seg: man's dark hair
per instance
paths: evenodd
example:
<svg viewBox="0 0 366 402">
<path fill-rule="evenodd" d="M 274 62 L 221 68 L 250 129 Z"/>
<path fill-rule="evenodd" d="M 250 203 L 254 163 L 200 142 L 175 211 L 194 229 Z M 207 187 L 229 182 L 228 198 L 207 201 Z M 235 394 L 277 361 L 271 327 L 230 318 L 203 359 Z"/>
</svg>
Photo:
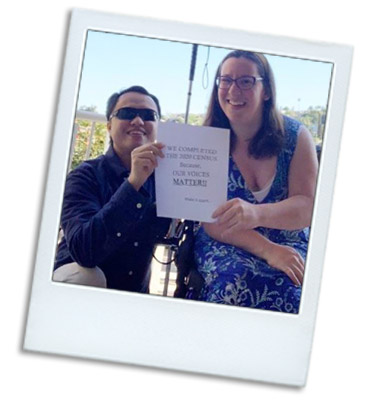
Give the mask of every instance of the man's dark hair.
<svg viewBox="0 0 366 402">
<path fill-rule="evenodd" d="M 126 93 L 133 92 L 134 92 L 149 96 L 155 102 L 158 112 L 160 118 L 161 114 L 161 111 L 159 101 L 156 96 L 153 95 L 147 91 L 144 87 L 135 85 L 123 90 L 119 92 L 117 92 L 111 95 L 107 102 L 106 115 L 107 121 L 110 121 L 109 120 L 114 108 L 117 103 L 120 96 Z"/>
</svg>

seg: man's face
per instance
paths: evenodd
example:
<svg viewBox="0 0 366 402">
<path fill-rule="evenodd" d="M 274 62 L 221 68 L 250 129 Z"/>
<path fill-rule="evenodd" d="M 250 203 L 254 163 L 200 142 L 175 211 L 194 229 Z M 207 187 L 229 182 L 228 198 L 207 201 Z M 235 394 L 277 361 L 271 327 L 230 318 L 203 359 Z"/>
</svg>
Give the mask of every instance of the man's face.
<svg viewBox="0 0 366 402">
<path fill-rule="evenodd" d="M 118 156 L 123 159 L 125 156 L 129 156 L 135 148 L 145 144 L 154 142 L 156 138 L 157 126 L 157 121 L 144 121 L 140 116 L 136 116 L 133 120 L 120 120 L 115 116 L 107 123 L 107 127 L 113 142 L 113 147 Z M 112 112 L 112 113 L 122 108 L 153 109 L 157 114 L 158 112 L 157 106 L 151 97 L 135 92 L 129 92 L 120 96 Z"/>
</svg>

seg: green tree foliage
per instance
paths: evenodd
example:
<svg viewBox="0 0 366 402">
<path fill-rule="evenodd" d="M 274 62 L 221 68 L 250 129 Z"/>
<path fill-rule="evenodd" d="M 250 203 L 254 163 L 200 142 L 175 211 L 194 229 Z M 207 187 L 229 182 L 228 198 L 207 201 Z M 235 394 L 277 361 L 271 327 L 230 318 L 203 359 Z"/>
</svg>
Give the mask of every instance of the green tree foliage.
<svg viewBox="0 0 366 402">
<path fill-rule="evenodd" d="M 106 125 L 105 123 L 94 123 L 94 132 L 91 139 L 91 134 L 93 125 L 90 121 L 84 120 L 77 120 L 76 125 L 77 130 L 76 135 L 74 146 L 74 150 L 71 168 L 72 170 L 76 167 L 82 162 L 87 159 L 91 159 L 95 158 L 103 153 L 105 148 L 105 143 L 107 134 Z M 89 150 L 89 143 L 90 139 L 92 142 L 90 149 Z M 90 153 L 88 155 L 88 148 Z"/>
<path fill-rule="evenodd" d="M 312 133 L 315 143 L 319 144 L 322 140 L 324 131 L 324 125 L 326 112 L 325 108 L 320 107 L 312 108 L 311 106 L 308 110 L 299 112 L 286 107 L 281 109 L 282 113 L 299 121 L 303 123 L 309 130 Z M 169 114 L 163 117 L 163 121 L 169 121 L 179 123 L 184 123 L 185 116 L 182 112 L 182 114 Z M 188 124 L 193 125 L 202 125 L 204 118 L 204 114 L 190 114 L 188 120 Z"/>
<path fill-rule="evenodd" d="M 314 108 L 310 107 L 305 111 L 296 111 L 287 107 L 280 109 L 283 114 L 293 118 L 303 123 L 308 129 L 311 133 L 313 137 L 316 144 L 320 144 L 323 140 L 325 119 L 326 113 L 326 109 L 322 107 L 318 106 Z"/>
</svg>

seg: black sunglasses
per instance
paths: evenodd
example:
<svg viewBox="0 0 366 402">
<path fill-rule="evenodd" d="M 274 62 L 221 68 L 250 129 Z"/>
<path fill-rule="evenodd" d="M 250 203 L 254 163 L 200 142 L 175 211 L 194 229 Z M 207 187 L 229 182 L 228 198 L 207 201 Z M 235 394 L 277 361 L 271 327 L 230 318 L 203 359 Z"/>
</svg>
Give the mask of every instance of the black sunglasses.
<svg viewBox="0 0 366 402">
<path fill-rule="evenodd" d="M 131 121 L 132 120 L 138 116 L 144 121 L 156 121 L 160 118 L 157 112 L 151 109 L 145 108 L 140 109 L 138 108 L 126 107 L 117 110 L 113 112 L 110 116 L 109 120 L 110 120 L 114 117 L 116 117 L 120 120 L 127 120 Z"/>
</svg>

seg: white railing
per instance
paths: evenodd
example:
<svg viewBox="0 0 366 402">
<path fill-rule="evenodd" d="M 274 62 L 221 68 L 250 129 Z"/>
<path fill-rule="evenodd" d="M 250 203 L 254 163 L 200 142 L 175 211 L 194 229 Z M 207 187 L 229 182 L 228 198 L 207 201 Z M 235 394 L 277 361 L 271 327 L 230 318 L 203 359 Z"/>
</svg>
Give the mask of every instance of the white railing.
<svg viewBox="0 0 366 402">
<path fill-rule="evenodd" d="M 76 119 L 84 120 L 88 120 L 98 122 L 102 122 L 106 123 L 107 121 L 105 115 L 99 113 L 81 110 L 77 110 L 76 115 Z"/>
</svg>

